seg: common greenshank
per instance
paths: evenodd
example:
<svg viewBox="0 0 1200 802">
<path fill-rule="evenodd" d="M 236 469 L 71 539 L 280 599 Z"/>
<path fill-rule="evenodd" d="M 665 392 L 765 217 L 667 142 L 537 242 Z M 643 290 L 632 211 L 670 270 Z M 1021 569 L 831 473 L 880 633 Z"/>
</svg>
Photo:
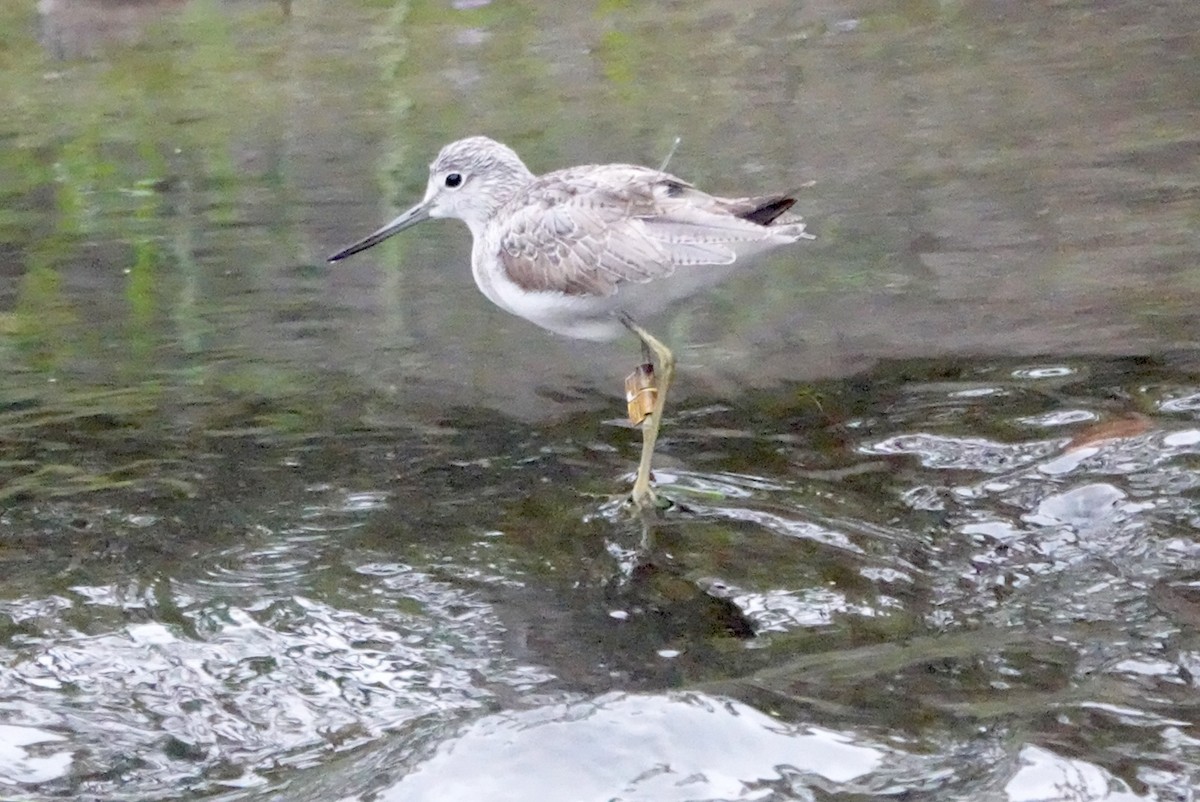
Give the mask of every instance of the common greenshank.
<svg viewBox="0 0 1200 802">
<path fill-rule="evenodd" d="M 711 283 L 721 268 L 776 247 L 810 238 L 800 217 L 787 213 L 797 199 L 788 194 L 729 199 L 710 195 L 663 170 L 625 164 L 585 165 L 534 176 L 512 149 L 485 136 L 473 136 L 446 145 L 432 163 L 424 199 L 370 235 L 328 257 L 333 263 L 372 246 L 428 218 L 458 218 L 468 225 L 473 238 L 471 266 L 475 282 L 486 297 L 500 307 L 555 333 L 597 341 L 613 339 L 625 328 L 634 333 L 659 365 L 650 389 L 654 401 L 642 424 L 643 448 L 630 500 L 639 510 L 656 502 L 651 486 L 651 463 L 674 366 L 672 351 L 635 321 Z"/>
</svg>

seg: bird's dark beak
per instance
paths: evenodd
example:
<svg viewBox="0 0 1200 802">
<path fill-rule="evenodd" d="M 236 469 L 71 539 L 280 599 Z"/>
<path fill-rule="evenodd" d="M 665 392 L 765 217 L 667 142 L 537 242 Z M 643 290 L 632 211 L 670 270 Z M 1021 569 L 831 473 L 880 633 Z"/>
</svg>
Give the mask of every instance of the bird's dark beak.
<svg viewBox="0 0 1200 802">
<path fill-rule="evenodd" d="M 387 224 L 363 239 L 335 253 L 328 258 L 328 262 L 335 262 L 367 249 L 379 243 L 397 233 L 429 218 L 430 206 L 429 201 L 423 201 L 403 213 Z"/>
</svg>

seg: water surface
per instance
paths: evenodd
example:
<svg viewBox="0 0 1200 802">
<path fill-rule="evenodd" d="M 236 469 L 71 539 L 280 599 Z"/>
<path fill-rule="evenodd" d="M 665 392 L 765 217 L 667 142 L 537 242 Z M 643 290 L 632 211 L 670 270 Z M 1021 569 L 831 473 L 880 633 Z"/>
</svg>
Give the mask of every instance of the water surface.
<svg viewBox="0 0 1200 802">
<path fill-rule="evenodd" d="M 0 10 L 0 371 L 0 799 L 672 799 L 1189 800 L 1200 783 L 1198 480 L 1200 364 L 1197 348 L 1200 16 L 1192 3 L 695 3 L 666 7 L 633 4 L 145 2 L 52 1 Z M 455 222 L 428 223 L 333 269 L 323 259 L 420 197 L 427 163 L 446 140 L 481 132 L 513 145 L 536 171 L 595 160 L 656 164 L 680 135 L 672 170 L 718 193 L 800 188 L 799 209 L 817 236 L 652 322 L 681 358 L 656 476 L 677 507 L 648 524 L 629 518 L 612 499 L 628 487 L 640 439 L 618 422 L 636 345 L 567 342 L 489 306 L 469 279 L 467 231 Z"/>
</svg>

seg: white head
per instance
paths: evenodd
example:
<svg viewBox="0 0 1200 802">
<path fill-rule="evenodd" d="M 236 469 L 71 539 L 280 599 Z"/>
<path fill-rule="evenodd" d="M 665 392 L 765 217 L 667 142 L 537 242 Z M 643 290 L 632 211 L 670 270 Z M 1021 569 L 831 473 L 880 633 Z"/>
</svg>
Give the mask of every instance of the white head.
<svg viewBox="0 0 1200 802">
<path fill-rule="evenodd" d="M 444 146 L 431 165 L 427 188 L 422 201 L 367 237 L 329 257 L 329 261 L 336 261 L 366 249 L 401 231 L 426 219 L 451 217 L 463 220 L 478 238 L 489 220 L 501 206 L 534 177 L 514 151 L 507 146 L 483 136 L 473 136 Z"/>
<path fill-rule="evenodd" d="M 486 137 L 476 136 L 457 141 L 445 146 L 430 166 L 430 176 L 423 204 L 429 207 L 429 217 L 453 217 L 463 220 L 474 232 L 482 227 L 501 205 L 533 178 L 532 174 L 513 150 L 507 146 Z"/>
</svg>

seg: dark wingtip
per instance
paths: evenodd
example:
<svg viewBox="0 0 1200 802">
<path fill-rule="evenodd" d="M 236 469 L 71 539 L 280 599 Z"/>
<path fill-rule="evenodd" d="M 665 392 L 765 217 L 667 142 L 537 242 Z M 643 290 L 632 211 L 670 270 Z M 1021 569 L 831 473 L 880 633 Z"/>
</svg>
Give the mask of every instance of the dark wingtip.
<svg viewBox="0 0 1200 802">
<path fill-rule="evenodd" d="M 796 203 L 796 198 L 789 196 L 779 196 L 764 200 L 748 211 L 737 215 L 742 219 L 765 226 L 769 225 Z"/>
</svg>

